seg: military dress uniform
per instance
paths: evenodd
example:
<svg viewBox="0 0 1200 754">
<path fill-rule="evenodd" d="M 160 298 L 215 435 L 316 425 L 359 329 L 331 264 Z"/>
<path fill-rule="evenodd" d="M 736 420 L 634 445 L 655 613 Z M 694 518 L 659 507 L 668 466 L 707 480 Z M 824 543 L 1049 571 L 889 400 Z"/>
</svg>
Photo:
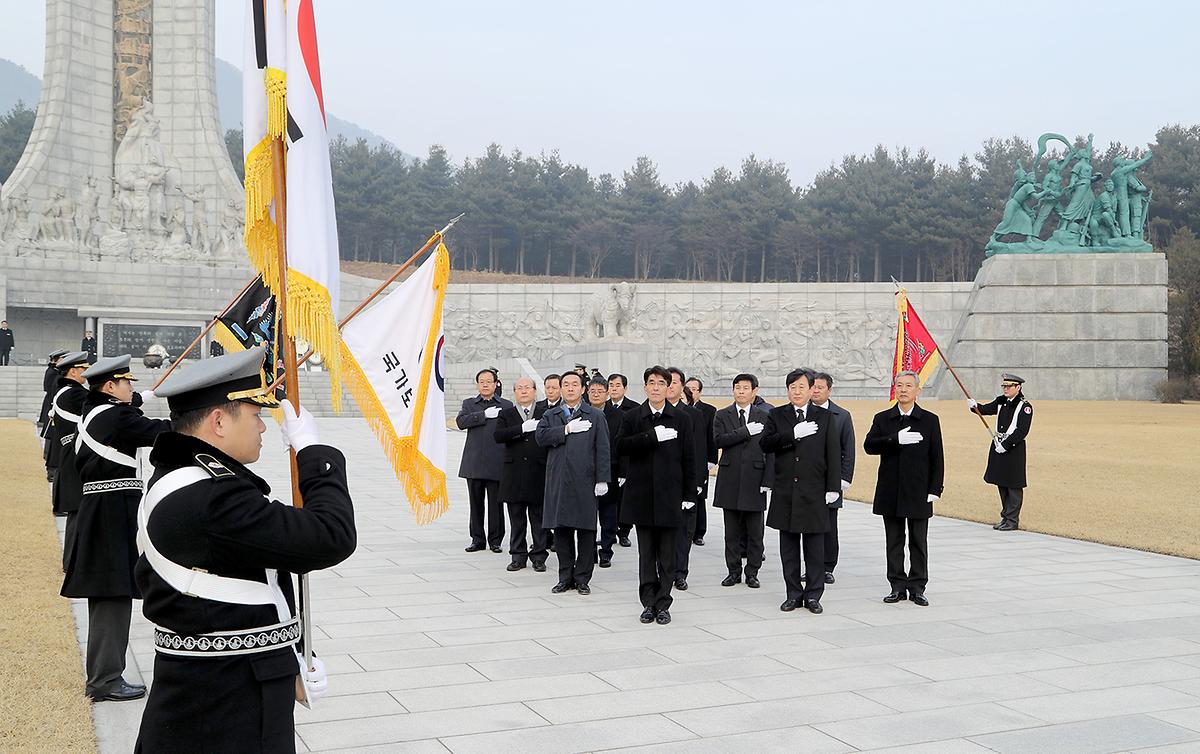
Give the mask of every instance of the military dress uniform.
<svg viewBox="0 0 1200 754">
<path fill-rule="evenodd" d="M 303 509 L 272 501 L 268 484 L 241 463 L 198 437 L 169 431 L 159 437 L 149 458 L 154 469 L 139 511 L 139 546 L 142 551 L 134 573 L 143 595 L 143 613 L 155 626 L 154 678 L 139 731 L 137 752 L 294 752 L 294 712 L 298 676 L 303 664 L 295 647 L 301 635 L 291 574 L 331 567 L 351 556 L 356 546 L 356 530 L 347 483 L 345 458 L 337 449 L 315 443 L 296 453 Z M 263 348 L 216 357 L 180 370 L 157 391 L 177 413 L 218 405 L 262 387 Z M 257 396 L 240 398 L 258 403 L 267 399 L 259 389 Z"/>
<path fill-rule="evenodd" d="M 984 481 L 997 486 L 1002 506 L 1001 519 L 993 528 L 1003 531 L 1018 530 L 1024 489 L 1027 485 L 1026 468 L 1026 439 L 1031 427 L 1034 406 L 1019 392 L 1011 398 L 1001 395 L 989 403 L 976 405 L 980 415 L 997 415 L 997 439 L 989 446 L 986 470 L 984 476 Z M 1023 386 L 1024 379 L 1014 374 L 1006 373 L 1001 376 L 1003 381 Z"/>
<path fill-rule="evenodd" d="M 82 488 L 82 483 L 75 465 L 74 443 L 78 424 L 81 420 L 88 391 L 83 385 L 63 375 L 57 383 L 51 411 L 54 424 L 53 439 L 56 445 L 59 471 L 54 475 L 52 490 L 52 505 L 55 515 L 66 516 L 63 562 L 66 571 L 67 557 L 73 547 Z M 77 352 L 68 356 L 63 362 L 65 369 L 87 365 L 87 353 Z"/>
<path fill-rule="evenodd" d="M 42 405 L 39 412 L 37 422 L 40 436 L 44 438 L 49 426 L 49 419 L 53 397 L 60 373 L 56 365 L 57 359 L 69 352 L 65 349 L 56 349 L 48 354 L 47 366 L 43 378 L 43 389 L 44 395 Z"/>
<path fill-rule="evenodd" d="M 54 424 L 53 407 L 54 397 L 61 388 L 60 379 L 65 373 L 59 369 L 57 362 L 69 352 L 59 350 L 50 354 L 50 361 L 43 379 L 44 397 L 39 419 L 43 441 L 43 454 L 48 481 L 53 483 L 58 469 L 61 446 L 58 439 L 58 430 Z"/>
</svg>

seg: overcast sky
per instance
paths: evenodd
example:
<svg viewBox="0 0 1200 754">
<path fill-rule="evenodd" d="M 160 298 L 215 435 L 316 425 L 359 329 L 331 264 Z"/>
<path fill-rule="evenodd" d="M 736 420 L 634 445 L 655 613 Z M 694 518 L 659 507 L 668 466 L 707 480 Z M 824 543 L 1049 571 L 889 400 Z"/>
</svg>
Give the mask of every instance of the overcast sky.
<svg viewBox="0 0 1200 754">
<path fill-rule="evenodd" d="M 612 0 L 605 2 L 402 2 L 395 0 L 315 0 L 327 110 L 387 137 L 406 152 L 422 155 L 433 142 L 446 146 L 455 161 L 480 154 L 491 141 L 529 153 L 558 149 L 564 160 L 618 175 L 641 154 L 656 160 L 665 181 L 701 180 L 719 165 L 735 168 L 748 153 L 784 162 L 799 185 L 847 152 L 868 152 L 878 143 L 926 148 L 942 161 L 953 161 L 990 136 L 1020 135 L 1032 141 L 1044 131 L 1096 135 L 1097 144 L 1145 145 L 1164 123 L 1200 123 L 1196 57 L 1200 4 L 1167 0 L 1059 2 L 941 0 L 937 2 L 743 2 Z M 42 1 L 1 0 L 0 53 L 41 76 L 45 22 Z M 217 0 L 217 55 L 240 66 L 244 0 Z"/>
</svg>

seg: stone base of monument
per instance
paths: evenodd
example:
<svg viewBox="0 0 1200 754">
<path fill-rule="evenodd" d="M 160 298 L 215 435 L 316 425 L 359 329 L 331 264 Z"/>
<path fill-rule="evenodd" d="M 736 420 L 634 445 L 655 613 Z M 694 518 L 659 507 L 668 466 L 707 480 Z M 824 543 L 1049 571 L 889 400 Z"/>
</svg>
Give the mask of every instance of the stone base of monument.
<svg viewBox="0 0 1200 754">
<path fill-rule="evenodd" d="M 968 302 L 951 339 L 941 345 L 967 389 L 982 391 L 974 397 L 983 402 L 999 394 L 999 372 L 1009 370 L 1027 379 L 1030 399 L 1153 400 L 1155 385 L 1167 376 L 1167 266 L 1164 253 L 1096 254 L 994 255 L 983 263 Z M 946 400 L 963 396 L 953 377 L 943 370 L 926 393 Z"/>
<path fill-rule="evenodd" d="M 590 369 L 598 368 L 607 376 L 614 373 L 625 374 L 629 380 L 628 397 L 639 402 L 645 400 L 642 375 L 646 368 L 661 361 L 661 349 L 653 344 L 629 341 L 618 337 L 599 339 L 578 344 L 572 350 L 576 360 Z"/>
</svg>

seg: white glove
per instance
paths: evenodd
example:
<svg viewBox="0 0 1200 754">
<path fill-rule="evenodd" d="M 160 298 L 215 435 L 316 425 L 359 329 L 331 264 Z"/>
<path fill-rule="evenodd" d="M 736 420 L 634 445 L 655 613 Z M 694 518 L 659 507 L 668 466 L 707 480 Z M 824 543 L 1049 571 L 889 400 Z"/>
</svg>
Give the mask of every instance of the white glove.
<svg viewBox="0 0 1200 754">
<path fill-rule="evenodd" d="M 763 431 L 764 425 L 759 422 L 753 421 L 747 423 L 745 426 L 751 436 L 759 435 Z"/>
<path fill-rule="evenodd" d="M 307 694 L 309 700 L 315 700 L 324 696 L 328 690 L 328 679 L 325 667 L 322 661 L 318 658 L 314 656 L 312 659 L 312 668 L 306 669 L 304 680 Z"/>
<path fill-rule="evenodd" d="M 939 500 L 939 496 L 933 494 L 929 494 L 927 498 L 927 502 L 931 503 L 935 503 Z"/>
<path fill-rule="evenodd" d="M 538 426 L 539 420 L 537 419 L 529 419 L 522 422 L 521 428 L 523 433 L 527 433 L 534 432 Z"/>
<path fill-rule="evenodd" d="M 710 472 L 715 468 L 716 468 L 717 464 L 709 462 L 707 465 L 708 471 L 711 471 Z"/>
<path fill-rule="evenodd" d="M 766 486 L 765 486 L 758 488 L 760 489 L 760 493 L 764 494 L 769 493 L 771 488 Z"/>
<path fill-rule="evenodd" d="M 484 414 L 486 419 L 492 419 L 497 418 L 501 410 L 500 407 L 493 406 L 485 409 Z"/>
<path fill-rule="evenodd" d="M 606 495 L 608 491 L 608 484 L 605 482 L 597 482 L 594 488 L 594 496 L 599 497 Z"/>
<path fill-rule="evenodd" d="M 690 501 L 682 501 L 681 506 L 682 510 L 689 510 L 695 506 L 695 503 Z"/>
<path fill-rule="evenodd" d="M 813 421 L 804 421 L 795 425 L 794 432 L 794 438 L 797 440 L 803 439 L 815 434 L 818 429 L 817 423 Z"/>
<path fill-rule="evenodd" d="M 850 488 L 852 482 L 842 479 L 840 485 L 843 492 Z"/>
<path fill-rule="evenodd" d="M 280 405 L 283 416 L 283 421 L 281 425 L 281 432 L 286 448 L 291 447 L 298 453 L 308 446 L 319 443 L 315 418 L 306 408 L 302 407 L 298 415 L 290 399 L 285 399 Z"/>
<path fill-rule="evenodd" d="M 618 478 L 618 487 L 623 487 L 626 482 L 626 478 Z"/>
<path fill-rule="evenodd" d="M 592 422 L 589 420 L 581 418 L 571 419 L 566 425 L 566 434 L 588 432 L 592 426 Z"/>
<path fill-rule="evenodd" d="M 840 495 L 837 491 L 825 492 L 825 501 L 827 505 L 830 504 L 836 503 Z"/>
<path fill-rule="evenodd" d="M 969 398 L 967 401 L 968 406 L 970 410 L 975 410 L 979 403 L 974 399 Z"/>
<path fill-rule="evenodd" d="M 1004 447 L 1000 438 L 995 438 L 993 442 L 994 449 L 996 453 L 1001 454 L 1006 453 L 1006 448 Z"/>
<path fill-rule="evenodd" d="M 654 428 L 656 436 L 658 442 L 664 442 L 676 439 L 678 436 L 678 431 L 673 428 L 660 425 L 656 425 Z"/>
<path fill-rule="evenodd" d="M 898 433 L 898 441 L 900 445 L 911 445 L 920 443 L 923 439 L 923 436 L 918 432 L 916 432 L 907 427 L 902 429 Z"/>
<path fill-rule="evenodd" d="M 138 392 L 143 402 L 147 402 L 157 397 L 152 389 L 148 389 Z"/>
</svg>

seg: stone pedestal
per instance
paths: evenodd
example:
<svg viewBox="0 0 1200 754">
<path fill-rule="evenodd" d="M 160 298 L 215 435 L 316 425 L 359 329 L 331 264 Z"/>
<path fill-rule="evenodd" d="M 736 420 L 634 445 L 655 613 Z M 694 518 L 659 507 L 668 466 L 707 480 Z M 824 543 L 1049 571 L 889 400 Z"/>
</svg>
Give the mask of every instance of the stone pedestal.
<svg viewBox="0 0 1200 754">
<path fill-rule="evenodd" d="M 603 338 L 578 344 L 574 351 L 577 361 L 591 368 L 599 368 L 606 376 L 613 373 L 625 374 L 628 379 L 628 397 L 638 402 L 645 400 L 642 374 L 647 367 L 659 362 L 660 352 L 658 347 L 650 343 L 628 341 L 620 338 Z"/>
<path fill-rule="evenodd" d="M 1161 253 L 1108 254 L 997 255 L 985 260 L 952 337 L 941 345 L 966 387 L 981 402 L 998 394 L 1001 371 L 1012 371 L 1027 379 L 1030 399 L 1153 400 L 1155 385 L 1167 377 L 1167 263 Z M 963 397 L 952 376 L 943 370 L 926 392 L 944 399 Z"/>
</svg>

